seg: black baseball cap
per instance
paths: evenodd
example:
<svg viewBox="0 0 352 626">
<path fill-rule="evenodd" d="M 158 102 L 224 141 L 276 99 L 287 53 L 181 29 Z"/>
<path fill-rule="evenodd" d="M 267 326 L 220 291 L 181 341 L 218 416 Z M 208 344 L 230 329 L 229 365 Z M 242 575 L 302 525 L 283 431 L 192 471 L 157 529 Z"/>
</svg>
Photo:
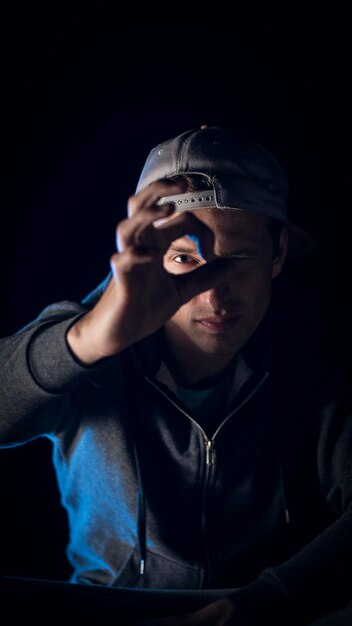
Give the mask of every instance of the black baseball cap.
<svg viewBox="0 0 352 626">
<path fill-rule="evenodd" d="M 286 174 L 277 159 L 266 149 L 257 143 L 241 134 L 225 128 L 207 126 L 189 130 L 154 147 L 147 158 L 137 185 L 137 192 L 143 189 L 156 180 L 168 178 L 181 174 L 203 174 L 210 177 L 212 188 L 164 197 L 159 203 L 174 202 L 176 211 L 191 210 L 207 207 L 240 210 L 276 219 L 287 225 L 290 234 L 289 251 L 291 257 L 311 251 L 315 244 L 314 240 L 306 231 L 288 221 L 287 210 L 288 182 Z"/>
</svg>

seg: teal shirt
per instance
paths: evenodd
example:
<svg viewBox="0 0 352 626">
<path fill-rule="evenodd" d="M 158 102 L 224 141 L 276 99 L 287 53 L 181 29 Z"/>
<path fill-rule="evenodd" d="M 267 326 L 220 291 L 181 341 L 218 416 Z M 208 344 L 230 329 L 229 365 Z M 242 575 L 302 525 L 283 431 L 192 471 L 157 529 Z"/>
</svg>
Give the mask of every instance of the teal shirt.
<svg viewBox="0 0 352 626">
<path fill-rule="evenodd" d="M 233 377 L 233 367 L 231 367 L 222 378 L 213 385 L 205 388 L 187 388 L 177 385 L 178 395 L 190 414 L 204 430 L 209 437 L 213 435 L 217 427 L 221 422 L 225 415 L 226 408 L 228 404 L 229 394 Z"/>
</svg>

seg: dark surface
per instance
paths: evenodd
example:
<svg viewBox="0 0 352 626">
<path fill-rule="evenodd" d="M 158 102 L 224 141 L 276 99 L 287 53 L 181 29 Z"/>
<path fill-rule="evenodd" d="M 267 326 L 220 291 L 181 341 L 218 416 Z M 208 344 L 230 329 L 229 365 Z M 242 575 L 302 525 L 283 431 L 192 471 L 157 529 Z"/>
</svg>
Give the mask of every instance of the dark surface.
<svg viewBox="0 0 352 626">
<path fill-rule="evenodd" d="M 149 149 L 159 141 L 205 123 L 229 126 L 245 133 L 274 152 L 287 171 L 291 186 L 290 205 L 291 217 L 315 236 L 318 246 L 316 260 L 308 263 L 311 272 L 330 289 L 343 323 L 350 319 L 352 310 L 345 293 L 350 287 L 350 229 L 346 227 L 350 195 L 349 188 L 350 166 L 349 74 L 350 42 L 347 15 L 329 9 L 308 13 L 284 5 L 281 13 L 238 11 L 233 15 L 190 16 L 179 9 L 157 23 L 154 16 L 117 15 L 108 3 L 18 3 L 7 6 L 2 19 L 3 155 L 3 197 L 0 236 L 2 280 L 1 335 L 12 333 L 38 314 L 47 303 L 67 298 L 79 300 L 105 277 L 114 248 L 115 224 L 125 215 L 126 200 L 133 191 Z M 70 572 L 64 553 L 67 536 L 66 518 L 60 506 L 51 460 L 50 442 L 41 439 L 21 448 L 0 451 L 1 525 L 0 543 L 1 551 L 0 574 L 66 579 Z"/>
<path fill-rule="evenodd" d="M 233 592 L 231 589 L 208 590 L 159 590 L 101 587 L 97 585 L 73 585 L 63 582 L 5 577 L 0 577 L 0 588 L 2 623 L 6 626 L 20 623 L 19 620 L 40 625 L 61 625 L 65 623 L 97 623 L 106 626 L 138 626 L 140 620 L 146 619 L 152 623 L 154 619 L 191 613 Z M 321 617 L 305 626 L 350 626 L 352 617 L 352 602 L 345 607 Z M 295 625 L 304 626 L 303 622 Z"/>
<path fill-rule="evenodd" d="M 59 624 L 67 621 L 72 624 L 74 620 L 91 624 L 96 619 L 96 623 L 117 626 L 132 624 L 139 618 L 149 618 L 187 613 L 199 609 L 233 591 L 231 590 L 196 590 L 192 591 L 182 590 L 150 590 L 123 588 L 108 588 L 95 585 L 72 585 L 62 582 L 27 579 L 0 577 L 0 590 L 2 609 L 2 616 L 6 615 L 4 624 L 17 623 L 12 621 L 24 618 L 37 624 Z"/>
</svg>

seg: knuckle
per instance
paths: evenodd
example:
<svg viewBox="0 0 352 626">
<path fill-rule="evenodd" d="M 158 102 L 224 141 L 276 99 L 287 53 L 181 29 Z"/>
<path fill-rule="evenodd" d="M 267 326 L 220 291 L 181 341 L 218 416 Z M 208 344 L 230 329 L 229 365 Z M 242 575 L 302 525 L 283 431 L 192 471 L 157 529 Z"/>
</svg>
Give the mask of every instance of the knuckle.
<svg viewBox="0 0 352 626">
<path fill-rule="evenodd" d="M 127 204 L 128 210 L 128 214 L 130 215 L 136 212 L 138 208 L 139 204 L 139 200 L 137 195 L 131 195 L 128 199 Z"/>
<path fill-rule="evenodd" d="M 125 252 L 120 255 L 120 263 L 119 267 L 122 272 L 126 274 L 132 271 L 136 265 L 135 260 L 135 255 L 132 249 L 127 249 Z"/>
<path fill-rule="evenodd" d="M 158 198 L 169 195 L 176 191 L 183 192 L 182 186 L 167 178 L 161 178 L 149 184 L 147 188 L 148 191 L 153 197 Z"/>
<path fill-rule="evenodd" d="M 128 221 L 130 220 L 125 219 L 118 224 L 116 228 L 116 242 L 117 248 L 119 252 L 122 252 L 125 246 L 127 240 L 128 232 Z"/>
<path fill-rule="evenodd" d="M 157 180 L 152 182 L 148 187 L 150 190 L 154 191 L 163 190 L 171 185 L 171 181 L 170 181 L 167 179 L 159 179 Z"/>
<path fill-rule="evenodd" d="M 124 233 L 126 229 L 128 221 L 129 220 L 125 219 L 123 220 L 117 224 L 116 229 L 116 235 L 122 236 Z"/>
<path fill-rule="evenodd" d="M 133 257 L 131 251 L 127 250 L 122 253 L 115 253 L 111 256 L 110 261 L 110 265 L 112 270 L 121 273 L 121 272 L 125 273 L 131 270 L 133 263 Z"/>
<path fill-rule="evenodd" d="M 117 266 L 119 264 L 120 256 L 121 256 L 120 254 L 116 252 L 117 253 L 113 253 L 110 258 L 110 265 L 113 266 Z"/>
</svg>

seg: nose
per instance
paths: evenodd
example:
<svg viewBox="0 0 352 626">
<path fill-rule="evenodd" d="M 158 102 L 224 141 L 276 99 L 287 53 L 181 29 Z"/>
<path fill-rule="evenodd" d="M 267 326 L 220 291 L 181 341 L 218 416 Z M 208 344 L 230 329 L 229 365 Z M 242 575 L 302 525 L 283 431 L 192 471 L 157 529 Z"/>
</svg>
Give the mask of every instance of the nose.
<svg viewBox="0 0 352 626">
<path fill-rule="evenodd" d="M 221 311 L 222 309 L 226 309 L 226 305 L 231 301 L 232 297 L 230 289 L 228 284 L 223 284 L 200 294 L 203 300 L 208 306 L 210 308 L 215 311 Z"/>
</svg>

